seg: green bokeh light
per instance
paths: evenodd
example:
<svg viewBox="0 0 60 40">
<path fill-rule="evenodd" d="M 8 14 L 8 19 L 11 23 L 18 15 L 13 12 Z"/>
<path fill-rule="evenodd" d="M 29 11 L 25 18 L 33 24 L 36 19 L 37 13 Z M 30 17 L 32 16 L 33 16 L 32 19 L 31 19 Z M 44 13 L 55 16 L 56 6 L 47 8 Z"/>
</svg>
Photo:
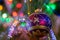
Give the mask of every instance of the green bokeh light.
<svg viewBox="0 0 60 40">
<path fill-rule="evenodd" d="M 50 3 L 47 5 L 51 8 L 49 9 L 55 10 L 56 9 L 56 5 L 54 3 Z"/>
<path fill-rule="evenodd" d="M 2 20 L 0 21 L 5 22 L 5 19 L 3 18 L 0 19 Z"/>
<path fill-rule="evenodd" d="M 53 3 L 48 3 L 50 4 L 45 4 L 46 9 L 45 9 L 48 14 L 49 12 L 49 15 L 52 15 L 53 14 L 53 10 L 57 9 L 56 8 L 56 5 Z"/>
<path fill-rule="evenodd" d="M 19 24 L 23 27 L 27 26 L 26 25 L 26 22 L 22 22 Z"/>
<path fill-rule="evenodd" d="M 12 20 L 10 18 L 6 18 L 6 22 L 8 23 Z"/>
</svg>

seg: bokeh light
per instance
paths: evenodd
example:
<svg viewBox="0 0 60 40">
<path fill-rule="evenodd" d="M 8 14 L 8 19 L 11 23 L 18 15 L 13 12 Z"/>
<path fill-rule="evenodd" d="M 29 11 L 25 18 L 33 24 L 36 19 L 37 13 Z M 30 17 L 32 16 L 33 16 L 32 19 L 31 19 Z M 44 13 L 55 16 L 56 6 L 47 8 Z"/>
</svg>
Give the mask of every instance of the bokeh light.
<svg viewBox="0 0 60 40">
<path fill-rule="evenodd" d="M 7 1 L 12 2 L 14 0 L 9 0 Z"/>
<path fill-rule="evenodd" d="M 48 4 L 44 4 L 46 8 L 45 11 L 46 9 L 46 13 L 47 11 L 49 15 L 52 15 L 53 14 L 53 10 L 57 9 L 56 8 L 56 5 L 54 3 L 50 3 Z"/>
<path fill-rule="evenodd" d="M 27 26 L 26 25 L 26 22 L 22 22 L 19 24 L 23 27 Z"/>
<path fill-rule="evenodd" d="M 7 16 L 7 13 L 3 13 L 2 16 L 2 18 L 7 18 L 8 14 Z"/>
<path fill-rule="evenodd" d="M 7 0 L 8 5 L 9 4 L 12 4 L 13 0 Z"/>
<path fill-rule="evenodd" d="M 21 8 L 22 6 L 22 4 L 21 3 L 17 3 L 16 6 L 16 8 Z"/>
<path fill-rule="evenodd" d="M 28 12 L 28 15 L 30 15 L 30 12 Z"/>
<path fill-rule="evenodd" d="M 31 2 L 32 2 L 32 0 L 28 0 Z"/>
<path fill-rule="evenodd" d="M 15 10 L 14 12 L 13 10 L 12 15 L 14 17 L 18 16 L 18 14 Z"/>
<path fill-rule="evenodd" d="M 24 18 L 21 20 L 25 21 L 27 19 Z"/>
<path fill-rule="evenodd" d="M 12 20 L 10 18 L 6 18 L 6 22 L 8 23 Z"/>
<path fill-rule="evenodd" d="M 0 11 L 3 10 L 3 7 L 4 6 L 0 5 Z"/>
<path fill-rule="evenodd" d="M 5 19 L 3 18 L 1 18 L 1 22 L 5 22 Z"/>
<path fill-rule="evenodd" d="M 56 9 L 56 5 L 53 3 L 49 3 L 48 6 L 50 6 L 51 10 L 52 10 Z"/>
</svg>

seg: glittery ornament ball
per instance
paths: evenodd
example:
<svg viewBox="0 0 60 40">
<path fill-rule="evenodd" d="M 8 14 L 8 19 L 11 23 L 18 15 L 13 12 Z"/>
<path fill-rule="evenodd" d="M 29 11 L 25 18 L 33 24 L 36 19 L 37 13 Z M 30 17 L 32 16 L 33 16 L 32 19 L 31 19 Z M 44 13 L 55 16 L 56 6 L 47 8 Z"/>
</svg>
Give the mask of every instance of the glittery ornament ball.
<svg viewBox="0 0 60 40">
<path fill-rule="evenodd" d="M 46 14 L 38 13 L 39 14 L 35 13 L 33 15 L 32 13 L 29 17 L 29 18 L 31 22 L 32 26 L 36 26 L 39 25 L 40 27 L 40 25 L 48 27 L 50 29 L 51 29 L 52 23 L 51 24 L 51 20 Z"/>
</svg>

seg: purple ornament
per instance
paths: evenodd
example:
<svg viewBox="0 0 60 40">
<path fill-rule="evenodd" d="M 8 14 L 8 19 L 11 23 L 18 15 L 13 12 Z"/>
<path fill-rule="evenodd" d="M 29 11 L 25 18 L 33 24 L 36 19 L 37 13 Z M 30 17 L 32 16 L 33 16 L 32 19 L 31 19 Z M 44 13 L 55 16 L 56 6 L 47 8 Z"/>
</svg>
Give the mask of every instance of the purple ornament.
<svg viewBox="0 0 60 40">
<path fill-rule="evenodd" d="M 33 27 L 34 26 L 40 25 L 48 27 L 50 30 L 52 26 L 51 19 L 45 14 L 38 14 L 37 13 L 30 15 L 29 18 Z"/>
</svg>

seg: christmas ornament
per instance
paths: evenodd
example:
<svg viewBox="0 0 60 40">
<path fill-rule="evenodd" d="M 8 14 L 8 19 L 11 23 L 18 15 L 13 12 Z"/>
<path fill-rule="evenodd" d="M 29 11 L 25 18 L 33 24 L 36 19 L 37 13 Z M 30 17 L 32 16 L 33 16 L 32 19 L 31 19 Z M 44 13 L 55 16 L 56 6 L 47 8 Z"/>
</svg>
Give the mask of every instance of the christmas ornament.
<svg viewBox="0 0 60 40">
<path fill-rule="evenodd" d="M 51 24 L 51 19 L 45 14 L 41 13 L 43 14 L 38 13 L 40 14 L 35 13 L 29 16 L 29 17 L 31 21 L 33 27 L 34 26 L 41 25 L 46 26 L 50 29 L 51 29 L 52 23 Z"/>
<path fill-rule="evenodd" d="M 46 39 L 47 40 L 56 40 L 56 38 L 54 34 L 54 33 L 51 28 L 52 28 L 52 24 L 51 20 L 46 14 L 40 13 L 35 13 L 31 15 L 30 14 L 29 18 L 31 22 L 32 26 L 30 30 L 30 33 L 36 36 L 37 37 L 39 38 L 37 39 L 44 40 Z M 51 33 L 52 33 L 52 34 L 51 35 Z"/>
</svg>

